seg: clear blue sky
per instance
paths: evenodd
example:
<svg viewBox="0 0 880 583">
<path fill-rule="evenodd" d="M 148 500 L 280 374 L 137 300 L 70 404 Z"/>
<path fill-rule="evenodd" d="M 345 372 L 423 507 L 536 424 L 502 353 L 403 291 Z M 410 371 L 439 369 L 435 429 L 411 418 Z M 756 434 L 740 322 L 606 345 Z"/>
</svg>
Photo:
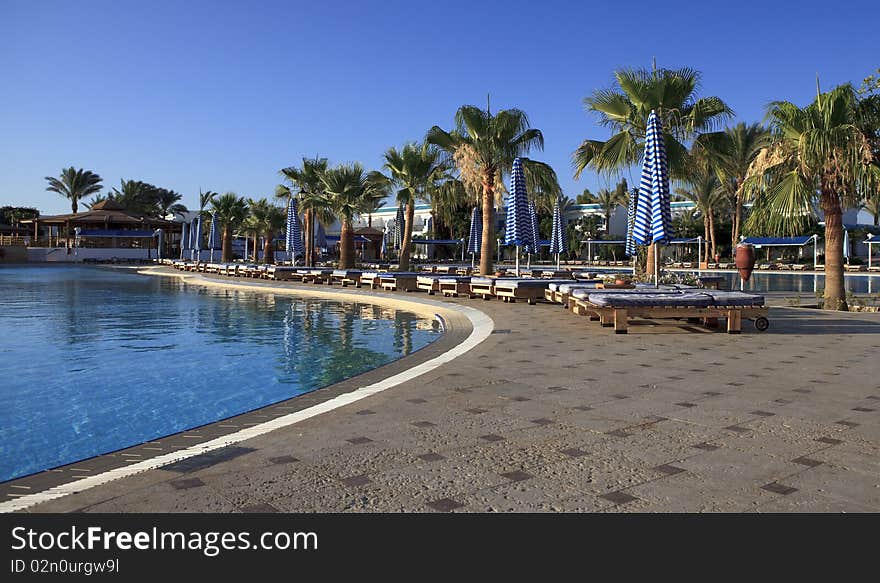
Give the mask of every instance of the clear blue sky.
<svg viewBox="0 0 880 583">
<path fill-rule="evenodd" d="M 316 153 L 337 161 L 357 161 L 376 169 L 386 147 L 421 138 L 433 123 L 449 128 L 456 108 L 465 103 L 483 105 L 488 91 L 494 108 L 520 107 L 545 134 L 546 151 L 531 155 L 554 166 L 568 195 L 606 185 L 608 180 L 592 175 L 573 181 L 570 154 L 587 137 L 604 139 L 607 134 L 583 108 L 582 97 L 610 85 L 615 67 L 650 66 L 652 55 L 662 67 L 690 66 L 704 72 L 702 94 L 719 96 L 730 104 L 741 121 L 761 121 L 768 101 L 782 98 L 805 104 L 814 94 L 817 71 L 823 87 L 847 81 L 857 82 L 880 66 L 877 38 L 880 16 L 875 2 L 762 1 L 708 2 L 552 2 L 408 1 L 318 2 L 86 1 L 0 0 L 0 204 L 34 205 L 47 215 L 68 210 L 68 202 L 45 189 L 45 178 L 72 164 L 99 172 L 108 190 L 122 178 L 142 180 L 183 193 L 186 205 L 195 207 L 199 188 L 257 197 L 270 195 L 279 180 L 277 170 Z"/>
</svg>

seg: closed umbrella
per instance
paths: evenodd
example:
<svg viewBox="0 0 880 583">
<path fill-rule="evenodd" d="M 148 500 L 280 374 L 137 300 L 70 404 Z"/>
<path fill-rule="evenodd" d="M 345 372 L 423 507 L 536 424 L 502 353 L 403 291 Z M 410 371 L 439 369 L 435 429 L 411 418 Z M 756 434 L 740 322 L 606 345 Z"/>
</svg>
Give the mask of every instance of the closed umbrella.
<svg viewBox="0 0 880 583">
<path fill-rule="evenodd" d="M 403 206 L 398 206 L 396 216 L 395 223 L 394 242 L 395 248 L 399 250 L 402 249 L 403 243 L 405 224 L 405 218 Z"/>
<path fill-rule="evenodd" d="M 154 231 L 154 235 L 157 236 L 157 259 L 161 260 L 163 257 L 164 233 L 163 229 L 158 228 Z"/>
<path fill-rule="evenodd" d="M 472 269 L 475 264 L 475 254 L 480 252 L 482 241 L 482 217 L 479 207 L 475 207 L 472 211 L 467 251 L 472 255 Z"/>
<path fill-rule="evenodd" d="M 633 239 L 633 232 L 636 208 L 638 197 L 638 190 L 633 190 L 630 194 L 630 198 L 627 211 L 627 230 L 626 239 L 625 254 L 630 257 L 634 257 L 636 254 L 636 250 L 635 243 Z"/>
<path fill-rule="evenodd" d="M 182 225 L 181 237 L 180 246 L 180 258 L 182 261 L 185 257 L 185 252 L 189 250 L 189 230 L 187 222 L 183 222 Z"/>
<path fill-rule="evenodd" d="M 848 230 L 844 228 L 843 243 L 843 257 L 846 259 L 848 264 L 849 262 L 848 260 L 850 256 L 849 243 L 849 239 Z"/>
<path fill-rule="evenodd" d="M 532 238 L 532 243 L 526 246 L 527 258 L 527 268 L 530 269 L 530 262 L 531 254 L 533 253 L 537 255 L 540 251 L 540 241 L 536 206 L 534 202 L 529 202 L 528 206 L 530 223 Z"/>
<path fill-rule="evenodd" d="M 219 238 L 219 229 L 217 221 L 216 213 L 212 213 L 208 243 L 210 252 L 210 261 L 214 262 L 214 253 L 215 249 L 220 249 Z"/>
<path fill-rule="evenodd" d="M 562 216 L 558 198 L 554 206 L 551 238 L 550 245 L 550 254 L 556 253 L 557 259 L 557 270 L 560 270 L 560 256 L 568 252 L 565 230 L 564 218 Z"/>
<path fill-rule="evenodd" d="M 505 245 L 516 245 L 516 272 L 519 276 L 519 254 L 521 246 L 532 244 L 533 235 L 529 212 L 525 179 L 520 158 L 515 158 L 511 174 L 510 188 L 508 195 L 506 219 L 505 224 Z"/>
<path fill-rule="evenodd" d="M 633 239 L 636 244 L 655 244 L 654 261 L 655 282 L 659 286 L 659 248 L 656 244 L 668 241 L 671 235 L 671 219 L 669 185 L 666 155 L 661 123 L 653 109 L 647 120 L 645 147 L 640 184 L 633 231 Z"/>
<path fill-rule="evenodd" d="M 304 254 L 304 248 L 297 213 L 297 202 L 295 198 L 291 197 L 288 205 L 288 209 L 286 229 L 285 247 L 288 254 L 292 265 L 296 256 Z"/>
<path fill-rule="evenodd" d="M 194 219 L 193 236 L 193 252 L 196 259 L 200 261 L 201 241 L 201 214 Z"/>
</svg>

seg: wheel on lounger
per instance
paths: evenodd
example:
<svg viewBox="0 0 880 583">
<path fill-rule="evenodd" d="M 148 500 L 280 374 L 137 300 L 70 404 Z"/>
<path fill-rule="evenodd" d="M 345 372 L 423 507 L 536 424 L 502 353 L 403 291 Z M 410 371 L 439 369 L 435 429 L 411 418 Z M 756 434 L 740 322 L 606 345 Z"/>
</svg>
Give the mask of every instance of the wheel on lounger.
<svg viewBox="0 0 880 583">
<path fill-rule="evenodd" d="M 754 325 L 757 330 L 762 332 L 767 330 L 770 324 L 768 318 L 764 317 L 759 317 L 754 320 Z"/>
</svg>

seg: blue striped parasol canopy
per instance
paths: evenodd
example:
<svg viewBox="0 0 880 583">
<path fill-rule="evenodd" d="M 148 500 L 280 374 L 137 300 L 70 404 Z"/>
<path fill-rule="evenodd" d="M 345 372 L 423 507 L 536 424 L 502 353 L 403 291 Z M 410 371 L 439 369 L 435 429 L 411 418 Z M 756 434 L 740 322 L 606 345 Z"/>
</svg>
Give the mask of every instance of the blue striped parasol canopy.
<svg viewBox="0 0 880 583">
<path fill-rule="evenodd" d="M 405 216 L 403 206 L 399 204 L 397 210 L 395 221 L 394 242 L 394 247 L 399 250 L 403 247 L 403 243 L 405 224 Z"/>
<path fill-rule="evenodd" d="M 666 243 L 671 236 L 671 220 L 669 182 L 666 154 L 661 122 L 653 109 L 647 121 L 645 147 L 640 184 L 633 229 L 633 239 L 636 244 Z M 655 282 L 659 284 L 659 248 L 655 246 L 654 259 L 655 264 L 654 268 Z"/>
<path fill-rule="evenodd" d="M 560 207 L 560 202 L 558 198 L 554 205 L 551 239 L 549 250 L 551 254 L 555 253 L 557 256 L 557 270 L 560 270 L 560 261 L 561 255 L 568 252 L 567 241 L 565 234 L 565 226 Z"/>
<path fill-rule="evenodd" d="M 214 251 L 221 248 L 219 240 L 220 237 L 216 214 L 212 212 L 208 245 L 210 252 L 210 261 L 213 262 L 214 258 Z"/>
<path fill-rule="evenodd" d="M 530 228 L 531 226 L 532 241 L 529 245 L 525 246 L 525 250 L 528 255 L 528 268 L 530 268 L 530 258 L 533 253 L 537 255 L 540 251 L 540 242 L 538 222 L 536 204 L 531 200 L 528 205 Z"/>
<path fill-rule="evenodd" d="M 198 215 L 193 221 L 193 226 L 191 231 L 192 239 L 192 247 L 193 258 L 196 260 L 200 260 L 201 243 L 201 215 Z"/>
<path fill-rule="evenodd" d="M 291 197 L 288 204 L 288 208 L 286 228 L 285 248 L 288 253 L 291 264 L 293 264 L 295 257 L 304 254 L 304 247 L 298 217 L 298 213 L 297 202 L 295 198 Z"/>
<path fill-rule="evenodd" d="M 533 244 L 533 229 L 529 212 L 525 179 L 520 158 L 515 158 L 511 173 L 510 186 L 507 203 L 507 211 L 505 225 L 504 245 L 513 245 L 517 246 L 516 259 L 516 272 L 519 276 L 519 247 Z"/>
<path fill-rule="evenodd" d="M 482 215 L 479 207 L 476 206 L 472 210 L 467 250 L 472 256 L 472 269 L 474 266 L 474 256 L 481 251 L 482 237 Z"/>
<path fill-rule="evenodd" d="M 181 250 L 180 257 L 181 260 L 185 258 L 185 251 L 189 250 L 189 232 L 188 223 L 183 222 L 181 226 L 182 230 L 181 229 L 180 252 Z"/>
<path fill-rule="evenodd" d="M 315 223 L 317 223 L 314 243 L 316 248 L 327 248 L 326 232 L 324 227 L 320 220 Z"/>
<path fill-rule="evenodd" d="M 636 208 L 638 197 L 638 190 L 634 189 L 630 194 L 630 197 L 627 212 L 627 230 L 625 252 L 627 256 L 632 257 L 636 255 L 636 250 L 635 243 L 633 239 L 633 232 Z"/>
</svg>

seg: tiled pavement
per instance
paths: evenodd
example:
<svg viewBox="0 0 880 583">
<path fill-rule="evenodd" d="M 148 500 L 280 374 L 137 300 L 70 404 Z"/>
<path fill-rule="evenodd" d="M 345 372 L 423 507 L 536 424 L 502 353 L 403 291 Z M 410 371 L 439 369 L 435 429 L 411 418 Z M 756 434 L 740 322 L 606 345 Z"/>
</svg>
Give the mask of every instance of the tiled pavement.
<svg viewBox="0 0 880 583">
<path fill-rule="evenodd" d="M 312 512 L 442 512 L 571 511 L 587 512 L 746 511 L 880 511 L 880 314 L 828 314 L 801 309 L 773 309 L 769 332 L 730 336 L 723 333 L 686 331 L 672 325 L 634 325 L 624 337 L 555 306 L 455 300 L 480 308 L 494 318 L 496 329 L 487 341 L 449 365 L 365 400 L 236 445 L 238 449 L 214 459 L 194 460 L 133 476 L 36 506 L 31 511 L 144 512 Z"/>
</svg>

